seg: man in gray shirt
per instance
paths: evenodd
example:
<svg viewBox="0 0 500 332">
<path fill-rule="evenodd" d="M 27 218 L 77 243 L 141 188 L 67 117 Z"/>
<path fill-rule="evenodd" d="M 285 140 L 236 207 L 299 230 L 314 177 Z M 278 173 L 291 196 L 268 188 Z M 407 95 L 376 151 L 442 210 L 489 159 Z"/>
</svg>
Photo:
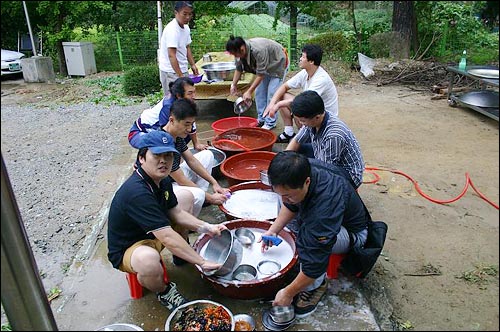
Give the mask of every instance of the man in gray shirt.
<svg viewBox="0 0 500 332">
<path fill-rule="evenodd" d="M 241 76 L 242 72 L 249 72 L 257 75 L 243 96 L 244 101 L 252 101 L 252 95 L 255 90 L 255 99 L 258 116 L 258 123 L 259 127 L 270 130 L 276 127 L 277 116 L 264 117 L 263 114 L 272 97 L 281 84 L 285 75 L 288 64 L 288 60 L 285 48 L 280 44 L 272 40 L 264 38 L 252 38 L 245 41 L 243 38 L 231 36 L 226 45 L 226 50 L 236 57 L 236 69 L 230 89 L 230 95 L 237 95 L 237 84 Z"/>
</svg>

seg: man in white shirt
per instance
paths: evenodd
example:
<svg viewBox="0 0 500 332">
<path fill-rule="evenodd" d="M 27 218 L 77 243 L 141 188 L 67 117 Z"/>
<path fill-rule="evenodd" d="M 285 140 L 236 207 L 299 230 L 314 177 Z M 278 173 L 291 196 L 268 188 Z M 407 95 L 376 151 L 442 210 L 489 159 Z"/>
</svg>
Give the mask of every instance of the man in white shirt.
<svg viewBox="0 0 500 332">
<path fill-rule="evenodd" d="M 167 24 L 163 31 L 160 43 L 159 59 L 160 79 L 165 97 L 170 97 L 169 87 L 169 83 L 174 81 L 178 78 L 184 76 L 188 76 L 188 65 L 190 65 L 194 75 L 198 75 L 199 72 L 193 57 L 190 46 L 192 41 L 188 24 L 193 15 L 193 6 L 191 1 L 175 1 L 175 18 Z"/>
<path fill-rule="evenodd" d="M 274 117 L 275 113 L 279 110 L 284 123 L 284 132 L 278 136 L 277 143 L 288 143 L 295 135 L 294 131 L 290 106 L 295 96 L 287 91 L 291 89 L 296 89 L 300 88 L 303 91 L 310 90 L 315 91 L 320 95 L 323 100 L 326 111 L 333 117 L 338 117 L 338 94 L 334 82 L 326 71 L 320 66 L 323 52 L 320 46 L 311 44 L 307 44 L 302 49 L 302 54 L 299 61 L 299 66 L 302 70 L 278 88 L 272 99 L 264 112 L 264 116 Z M 301 126 L 296 120 L 296 125 L 300 128 Z"/>
</svg>

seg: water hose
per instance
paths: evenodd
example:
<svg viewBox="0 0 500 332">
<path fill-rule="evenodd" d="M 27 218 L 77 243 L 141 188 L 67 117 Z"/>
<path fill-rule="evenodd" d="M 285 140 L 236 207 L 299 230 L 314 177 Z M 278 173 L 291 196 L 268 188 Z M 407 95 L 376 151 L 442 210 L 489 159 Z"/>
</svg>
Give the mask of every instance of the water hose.
<svg viewBox="0 0 500 332">
<path fill-rule="evenodd" d="M 214 142 L 218 143 L 222 142 L 223 143 L 230 143 L 239 147 L 243 149 L 248 152 L 252 151 L 252 150 L 241 144 L 237 142 L 226 139 L 219 139 Z"/>
<path fill-rule="evenodd" d="M 475 187 L 467 171 L 465 174 L 466 179 L 464 187 L 461 193 L 457 197 L 447 200 L 441 200 L 435 199 L 424 193 L 420 188 L 418 184 L 415 180 L 405 173 L 401 171 L 397 170 L 386 169 L 377 167 L 366 167 L 365 170 L 368 173 L 372 174 L 375 178 L 369 181 L 363 181 L 363 183 L 370 184 L 376 183 L 380 180 L 380 176 L 374 171 L 386 171 L 403 176 L 410 180 L 414 184 L 415 188 L 420 195 L 430 201 L 439 204 L 446 204 L 454 202 L 464 196 L 468 189 L 470 185 L 474 191 L 478 194 L 480 198 L 484 200 L 498 210 L 499 206 L 490 200 Z"/>
</svg>

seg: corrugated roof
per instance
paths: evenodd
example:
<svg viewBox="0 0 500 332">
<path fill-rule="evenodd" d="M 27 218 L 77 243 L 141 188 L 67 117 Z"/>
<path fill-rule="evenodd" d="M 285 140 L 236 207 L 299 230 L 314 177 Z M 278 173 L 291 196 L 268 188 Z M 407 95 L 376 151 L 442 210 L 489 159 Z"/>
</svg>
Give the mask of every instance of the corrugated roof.
<svg viewBox="0 0 500 332">
<path fill-rule="evenodd" d="M 233 1 L 227 5 L 229 6 L 229 7 L 241 9 L 247 9 L 253 5 L 257 3 L 259 3 L 259 1 Z"/>
</svg>

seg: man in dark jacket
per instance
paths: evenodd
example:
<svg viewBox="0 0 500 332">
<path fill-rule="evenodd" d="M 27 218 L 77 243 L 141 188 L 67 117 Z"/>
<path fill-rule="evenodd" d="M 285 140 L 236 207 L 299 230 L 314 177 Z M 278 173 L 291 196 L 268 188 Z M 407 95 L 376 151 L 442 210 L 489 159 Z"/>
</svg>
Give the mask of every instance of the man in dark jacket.
<svg viewBox="0 0 500 332">
<path fill-rule="evenodd" d="M 300 272 L 290 284 L 277 292 L 273 304 L 281 306 L 294 304 L 297 317 L 304 317 L 312 313 L 327 289 L 325 277 L 330 254 L 335 253 L 347 253 L 352 247 L 363 246 L 366 241 L 368 232 L 367 228 L 370 217 L 360 197 L 346 178 L 340 175 L 331 165 L 315 159 L 309 159 L 303 155 L 293 151 L 284 151 L 278 153 L 272 160 L 268 170 L 269 180 L 274 191 L 281 196 L 283 203 L 280 211 L 275 221 L 263 235 L 275 236 L 291 221 L 295 219 L 296 225 L 296 245 L 300 267 Z M 267 250 L 271 244 L 263 241 L 262 250 Z"/>
</svg>

